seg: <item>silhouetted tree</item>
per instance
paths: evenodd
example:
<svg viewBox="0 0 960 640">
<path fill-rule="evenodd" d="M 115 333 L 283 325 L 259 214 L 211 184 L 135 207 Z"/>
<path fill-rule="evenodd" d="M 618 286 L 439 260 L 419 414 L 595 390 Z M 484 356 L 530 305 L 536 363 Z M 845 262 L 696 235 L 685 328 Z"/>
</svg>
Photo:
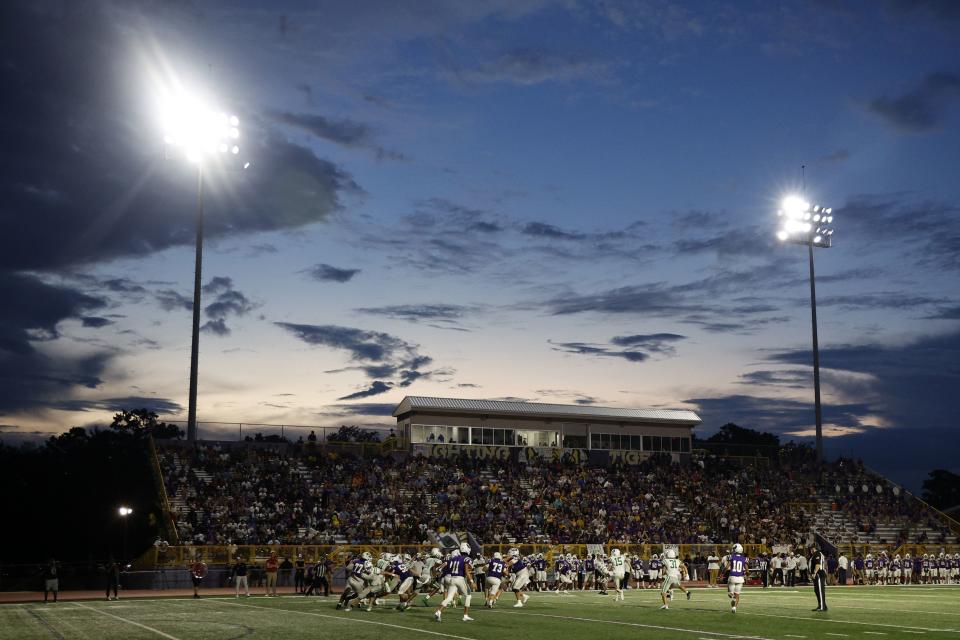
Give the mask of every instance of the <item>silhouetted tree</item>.
<svg viewBox="0 0 960 640">
<path fill-rule="evenodd" d="M 923 481 L 923 487 L 922 499 L 931 505 L 938 509 L 944 510 L 960 504 L 960 475 L 941 469 L 929 471 L 929 478 Z"/>
<path fill-rule="evenodd" d="M 177 426 L 159 421 L 159 416 L 154 412 L 143 408 L 135 410 L 125 410 L 114 415 L 110 428 L 120 432 L 129 433 L 136 436 L 145 436 L 152 433 L 155 439 L 181 439 L 184 435 L 184 431 Z"/>
<path fill-rule="evenodd" d="M 706 442 L 714 443 L 738 445 L 768 446 L 777 447 L 780 445 L 779 437 L 773 434 L 765 432 L 760 432 L 752 429 L 741 427 L 733 423 L 727 423 L 715 434 L 706 440 Z"/>
</svg>

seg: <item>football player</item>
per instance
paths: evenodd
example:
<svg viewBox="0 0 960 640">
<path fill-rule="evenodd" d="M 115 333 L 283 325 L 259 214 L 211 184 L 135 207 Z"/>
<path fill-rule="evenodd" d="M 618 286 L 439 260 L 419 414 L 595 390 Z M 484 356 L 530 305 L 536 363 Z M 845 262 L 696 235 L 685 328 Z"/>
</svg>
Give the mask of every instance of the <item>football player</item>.
<svg viewBox="0 0 960 640">
<path fill-rule="evenodd" d="M 441 602 L 434 614 L 435 621 L 440 623 L 443 609 L 453 603 L 455 594 L 463 596 L 464 608 L 463 621 L 473 621 L 469 614 L 472 597 L 469 587 L 473 580 L 471 561 L 468 555 L 470 551 L 470 545 L 464 542 L 460 545 L 460 549 L 452 551 L 446 563 L 450 580 L 445 599 Z"/>
<path fill-rule="evenodd" d="M 672 549 L 668 549 L 665 554 L 665 558 L 663 561 L 664 577 L 661 587 L 661 595 L 662 603 L 661 610 L 669 609 L 667 602 L 668 595 L 674 586 L 686 594 L 687 601 L 691 599 L 691 592 L 684 588 L 681 583 L 681 563 L 676 556 L 676 551 Z"/>
</svg>

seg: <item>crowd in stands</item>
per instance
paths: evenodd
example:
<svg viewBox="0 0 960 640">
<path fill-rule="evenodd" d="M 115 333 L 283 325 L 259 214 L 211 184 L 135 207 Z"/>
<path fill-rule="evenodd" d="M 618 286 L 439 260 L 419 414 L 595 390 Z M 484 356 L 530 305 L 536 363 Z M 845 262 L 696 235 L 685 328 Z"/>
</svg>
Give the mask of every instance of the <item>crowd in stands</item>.
<svg viewBox="0 0 960 640">
<path fill-rule="evenodd" d="M 815 501 L 827 486 L 835 488 L 833 509 L 846 509 L 866 531 L 878 521 L 895 517 L 911 522 L 927 517 L 921 504 L 883 484 L 852 460 L 839 460 L 817 474 L 810 447 L 786 445 L 777 463 L 750 464 L 711 455 L 696 455 L 682 467 L 663 454 L 633 466 L 589 467 L 569 459 L 522 461 L 389 455 L 352 455 L 307 443 L 299 446 L 222 448 L 211 443 L 159 451 L 167 493 L 180 507 L 174 514 L 181 541 L 204 544 L 334 543 L 427 544 L 434 532 L 468 531 L 486 543 L 586 543 L 590 542 L 719 544 L 732 542 L 803 545 L 809 543 Z"/>
<path fill-rule="evenodd" d="M 943 542 L 950 530 L 941 522 L 935 519 L 922 503 L 914 499 L 901 489 L 870 473 L 860 461 L 841 458 L 825 470 L 821 477 L 821 486 L 825 495 L 829 495 L 832 509 L 845 511 L 856 524 L 857 531 L 863 534 L 873 534 L 880 523 L 895 523 L 901 527 L 895 540 L 885 540 L 889 544 Z M 928 540 L 926 532 L 920 532 L 911 539 L 910 528 L 920 523 L 939 532 L 937 540 Z"/>
</svg>

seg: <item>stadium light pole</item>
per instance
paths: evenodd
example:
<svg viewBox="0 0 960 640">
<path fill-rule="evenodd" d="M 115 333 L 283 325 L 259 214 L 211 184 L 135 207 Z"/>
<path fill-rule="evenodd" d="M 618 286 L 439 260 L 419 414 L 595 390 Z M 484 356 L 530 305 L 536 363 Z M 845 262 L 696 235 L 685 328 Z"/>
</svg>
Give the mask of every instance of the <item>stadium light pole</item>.
<svg viewBox="0 0 960 640">
<path fill-rule="evenodd" d="M 165 130 L 164 141 L 167 145 L 182 150 L 185 159 L 197 167 L 197 209 L 195 263 L 189 392 L 187 437 L 189 441 L 197 440 L 197 398 L 200 316 L 202 277 L 204 190 L 204 165 L 220 155 L 228 154 L 237 155 L 240 150 L 238 143 L 240 135 L 239 118 L 211 108 L 196 98 L 180 97 L 169 102 L 164 109 Z"/>
<path fill-rule="evenodd" d="M 132 508 L 121 506 L 118 509 L 118 513 L 122 520 L 123 532 L 123 547 L 122 545 L 123 554 L 121 564 L 126 563 L 127 561 L 127 526 L 128 518 L 133 512 Z"/>
<path fill-rule="evenodd" d="M 798 195 L 790 195 L 784 198 L 777 213 L 781 221 L 777 236 L 780 241 L 804 245 L 808 247 L 811 304 L 815 407 L 816 437 L 816 461 L 821 462 L 823 458 L 822 425 L 819 355 L 813 247 L 828 248 L 832 247 L 833 223 L 833 209 L 812 205 Z"/>
</svg>

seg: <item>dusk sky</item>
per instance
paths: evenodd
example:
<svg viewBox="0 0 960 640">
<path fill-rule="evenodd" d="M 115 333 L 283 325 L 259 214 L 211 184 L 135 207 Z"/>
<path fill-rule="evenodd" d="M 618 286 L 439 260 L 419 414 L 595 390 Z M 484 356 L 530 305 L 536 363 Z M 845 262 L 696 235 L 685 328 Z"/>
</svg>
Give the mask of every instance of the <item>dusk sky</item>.
<svg viewBox="0 0 960 640">
<path fill-rule="evenodd" d="M 693 408 L 702 415 L 701 437 L 729 422 L 790 437 L 810 437 L 814 426 L 807 249 L 775 240 L 779 199 L 801 188 L 801 165 L 806 165 L 806 198 L 834 209 L 834 247 L 815 251 L 827 454 L 848 453 L 912 488 L 935 466 L 960 471 L 956 405 L 960 374 L 960 5 L 952 0 L 845 0 L 699 2 L 566 0 L 283 2 L 0 2 L 0 194 L 0 421 L 5 442 L 107 420 L 116 409 L 150 406 L 169 419 L 186 419 L 196 205 L 196 167 L 163 144 L 163 98 L 179 86 L 240 117 L 243 170 L 220 163 L 206 169 L 207 219 L 198 411 L 200 420 L 312 425 L 391 424 L 390 411 L 405 395 L 500 398 L 624 407 Z"/>
</svg>

